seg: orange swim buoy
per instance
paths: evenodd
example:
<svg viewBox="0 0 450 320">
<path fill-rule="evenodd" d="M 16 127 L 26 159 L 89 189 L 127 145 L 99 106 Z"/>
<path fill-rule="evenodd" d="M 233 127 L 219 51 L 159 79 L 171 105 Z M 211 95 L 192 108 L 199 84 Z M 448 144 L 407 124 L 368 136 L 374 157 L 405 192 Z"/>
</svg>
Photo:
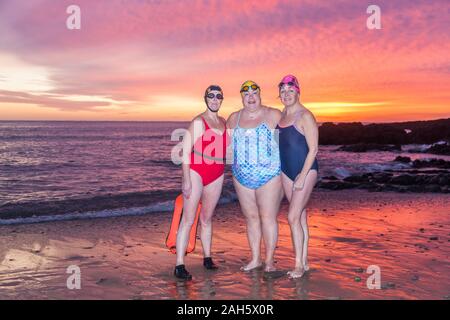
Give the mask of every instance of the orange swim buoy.
<svg viewBox="0 0 450 320">
<path fill-rule="evenodd" d="M 181 193 L 175 200 L 174 210 L 171 224 L 170 228 L 169 233 L 166 239 L 166 245 L 173 254 L 176 254 L 176 242 L 178 229 L 180 224 L 183 213 L 183 196 Z M 200 213 L 201 209 L 201 201 L 198 206 L 195 219 L 190 232 L 188 245 L 186 249 L 186 254 L 194 251 L 196 242 L 196 238 L 197 226 Z"/>
</svg>

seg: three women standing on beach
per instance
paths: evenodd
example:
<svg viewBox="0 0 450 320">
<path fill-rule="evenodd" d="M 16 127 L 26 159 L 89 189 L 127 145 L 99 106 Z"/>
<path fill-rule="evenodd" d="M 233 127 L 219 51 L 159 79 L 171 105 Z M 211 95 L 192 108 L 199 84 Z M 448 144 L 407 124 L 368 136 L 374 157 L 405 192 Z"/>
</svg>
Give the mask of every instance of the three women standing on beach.
<svg viewBox="0 0 450 320">
<path fill-rule="evenodd" d="M 277 213 L 284 193 L 290 203 L 288 217 L 295 254 L 295 268 L 288 273 L 290 277 L 299 278 L 309 269 L 307 255 L 309 235 L 307 221 L 306 206 L 318 177 L 318 166 L 316 158 L 318 147 L 318 130 L 314 115 L 299 102 L 300 88 L 297 79 L 290 75 L 283 78 L 279 85 L 279 92 L 281 101 L 285 107 L 283 112 L 261 104 L 261 89 L 254 81 L 245 81 L 241 87 L 242 109 L 230 115 L 225 127 L 223 118 L 216 116 L 223 99 L 222 90 L 217 86 L 210 86 L 204 94 L 208 109 L 193 120 L 189 128 L 190 138 L 183 141 L 183 181 L 182 186 L 184 197 L 183 216 L 177 236 L 177 265 L 174 272 L 178 278 L 187 279 L 192 278 L 184 266 L 184 256 L 190 231 L 200 199 L 203 205 L 200 213 L 201 229 L 201 237 L 204 254 L 204 266 L 208 269 L 218 268 L 211 260 L 211 218 L 220 196 L 223 183 L 224 161 L 207 166 L 204 150 L 208 149 L 211 139 L 204 139 L 211 127 L 205 119 L 208 119 L 214 129 L 216 147 L 222 147 L 219 157 L 213 154 L 206 157 L 216 161 L 224 158 L 227 138 L 226 127 L 232 131 L 233 154 L 233 181 L 242 211 L 247 221 L 247 234 L 252 256 L 251 261 L 240 269 L 246 272 L 263 266 L 260 252 L 261 240 L 265 242 L 265 272 L 275 271 L 274 254 L 278 237 Z M 201 159 L 199 165 L 192 164 L 196 153 Z M 196 134 L 195 126 L 201 126 L 202 130 Z M 279 142 L 276 138 L 276 130 L 279 130 Z"/>
</svg>

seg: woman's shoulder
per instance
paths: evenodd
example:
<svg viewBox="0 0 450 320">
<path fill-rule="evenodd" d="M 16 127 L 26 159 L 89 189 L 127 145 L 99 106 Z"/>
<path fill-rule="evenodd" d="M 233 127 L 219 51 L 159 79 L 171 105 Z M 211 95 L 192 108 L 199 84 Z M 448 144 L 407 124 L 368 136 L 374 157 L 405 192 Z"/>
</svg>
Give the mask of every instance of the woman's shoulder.
<svg viewBox="0 0 450 320">
<path fill-rule="evenodd" d="M 196 123 L 203 122 L 203 113 L 197 115 L 192 119 L 191 123 L 193 124 Z"/>
<path fill-rule="evenodd" d="M 231 113 L 228 117 L 226 121 L 227 125 L 227 127 L 232 128 L 236 126 L 238 117 L 239 114 L 242 109 L 240 109 L 236 111 Z"/>
<path fill-rule="evenodd" d="M 195 128 L 194 127 L 198 128 L 200 126 L 202 129 L 203 127 L 203 113 L 196 115 L 191 121 L 189 127 L 191 129 Z"/>
<path fill-rule="evenodd" d="M 280 117 L 282 113 L 279 109 L 272 107 L 264 105 L 263 106 L 266 110 L 266 111 L 272 115 L 280 115 Z"/>
<path fill-rule="evenodd" d="M 221 116 L 219 116 L 219 119 L 224 122 L 228 121 L 227 120 L 225 117 Z"/>
<path fill-rule="evenodd" d="M 275 125 L 279 122 L 282 116 L 282 112 L 279 109 L 268 106 L 262 106 L 266 109 L 267 115 L 268 115 L 270 119 L 275 119 Z"/>
<path fill-rule="evenodd" d="M 315 123 L 316 125 L 316 120 L 313 113 L 308 109 L 307 108 L 303 108 L 303 109 L 300 113 L 297 119 L 297 123 L 300 122 L 300 124 L 307 123 Z"/>
</svg>

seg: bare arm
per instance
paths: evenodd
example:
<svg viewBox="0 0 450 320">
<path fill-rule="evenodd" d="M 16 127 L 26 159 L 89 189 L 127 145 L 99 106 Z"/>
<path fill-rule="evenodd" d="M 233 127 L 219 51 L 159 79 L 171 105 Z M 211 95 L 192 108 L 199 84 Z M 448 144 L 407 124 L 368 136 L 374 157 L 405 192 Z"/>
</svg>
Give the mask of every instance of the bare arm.
<svg viewBox="0 0 450 320">
<path fill-rule="evenodd" d="M 233 129 L 236 125 L 237 118 L 238 112 L 234 112 L 230 114 L 226 122 L 226 125 L 227 129 Z"/>
<path fill-rule="evenodd" d="M 232 154 L 233 150 L 233 146 L 232 141 L 233 131 L 237 124 L 237 118 L 238 112 L 235 112 L 231 113 L 226 122 L 227 138 L 228 143 L 226 149 L 226 163 L 228 164 L 232 164 L 233 160 Z"/>
<path fill-rule="evenodd" d="M 278 109 L 270 107 L 268 107 L 270 112 L 270 120 L 269 118 L 272 127 L 275 128 L 279 122 L 282 116 L 282 112 Z"/>
<path fill-rule="evenodd" d="M 294 188 L 299 189 L 303 188 L 306 177 L 312 166 L 316 157 L 318 150 L 318 136 L 319 138 L 318 127 L 316 121 L 312 113 L 309 112 L 304 115 L 302 125 L 304 132 L 309 151 L 306 157 L 304 165 L 301 171 L 297 177 L 294 183 Z"/>
<path fill-rule="evenodd" d="M 190 157 L 194 143 L 203 133 L 204 130 L 202 121 L 197 116 L 191 123 L 183 139 L 182 148 L 183 146 L 182 159 L 182 189 L 184 194 L 189 198 L 191 190 L 190 169 Z"/>
</svg>

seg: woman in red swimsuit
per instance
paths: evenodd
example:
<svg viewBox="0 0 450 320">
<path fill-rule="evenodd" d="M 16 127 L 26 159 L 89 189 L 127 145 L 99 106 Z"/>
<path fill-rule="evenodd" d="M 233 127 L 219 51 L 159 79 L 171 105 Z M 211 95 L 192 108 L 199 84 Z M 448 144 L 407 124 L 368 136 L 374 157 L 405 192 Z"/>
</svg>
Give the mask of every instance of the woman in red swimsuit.
<svg viewBox="0 0 450 320">
<path fill-rule="evenodd" d="M 211 219 L 220 196 L 224 179 L 224 172 L 227 141 L 226 120 L 217 115 L 223 100 L 223 91 L 219 86 L 213 85 L 206 89 L 204 98 L 207 108 L 204 112 L 194 118 L 189 127 L 188 132 L 183 141 L 183 162 L 182 166 L 183 176 L 182 184 L 183 198 L 183 214 L 177 234 L 176 248 L 177 260 L 174 274 L 178 278 L 188 280 L 192 278 L 184 264 L 184 259 L 190 231 L 194 221 L 199 201 L 202 201 L 200 220 L 201 229 L 200 234 L 204 256 L 203 266 L 207 269 L 212 270 L 217 269 L 217 265 L 213 263 L 211 256 L 212 226 Z"/>
</svg>

